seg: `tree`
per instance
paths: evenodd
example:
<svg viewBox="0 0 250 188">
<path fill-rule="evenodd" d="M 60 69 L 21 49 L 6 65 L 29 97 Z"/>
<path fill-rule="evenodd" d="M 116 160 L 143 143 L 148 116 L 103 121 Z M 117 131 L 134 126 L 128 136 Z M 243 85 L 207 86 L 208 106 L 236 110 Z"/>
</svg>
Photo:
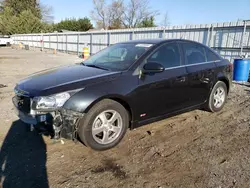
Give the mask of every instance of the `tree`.
<svg viewBox="0 0 250 188">
<path fill-rule="evenodd" d="M 109 20 L 108 25 L 109 23 L 108 28 L 111 29 L 118 29 L 123 27 L 122 20 L 122 18 L 124 11 L 125 8 L 124 7 L 123 0 L 114 0 L 108 8 L 108 16 Z"/>
<path fill-rule="evenodd" d="M 126 28 L 134 28 L 139 26 L 143 20 L 144 20 L 151 17 L 151 16 L 155 17 L 158 13 L 158 11 L 152 10 L 151 9 L 149 5 L 149 0 L 130 0 L 127 6 L 125 7 L 127 7 L 124 12 L 123 17 L 123 23 Z"/>
<path fill-rule="evenodd" d="M 0 13 L 0 33 L 8 35 L 14 34 L 33 33 L 37 33 L 42 31 L 46 32 L 44 25 L 37 17 L 33 15 L 33 13 L 29 10 L 22 11 L 18 16 L 13 15 L 14 10 L 8 7 L 6 7 L 4 11 Z"/>
<path fill-rule="evenodd" d="M 126 3 L 123 3 L 126 1 L 120 0 L 112 0 L 110 5 L 107 4 L 106 0 L 93 0 L 94 8 L 91 12 L 91 18 L 96 21 L 96 25 L 99 27 L 106 29 L 130 28 L 140 27 L 141 26 L 143 21 L 150 21 L 146 19 L 150 19 L 154 17 L 158 14 L 158 11 L 151 10 L 149 6 L 149 0 L 130 0 Z M 148 24 L 144 24 L 146 28 Z"/>
<path fill-rule="evenodd" d="M 150 16 L 149 18 L 146 18 L 142 20 L 142 22 L 137 26 L 140 27 L 156 27 L 156 26 L 155 22 L 154 24 L 155 20 L 154 16 Z"/>
<path fill-rule="evenodd" d="M 106 0 L 93 0 L 94 8 L 91 12 L 91 18 L 97 22 L 102 28 L 107 29 L 108 25 L 108 9 L 107 5 Z"/>
<path fill-rule="evenodd" d="M 53 31 L 52 25 L 50 25 L 42 21 L 43 15 L 43 13 L 40 7 L 41 5 L 35 0 L 3 0 L 2 2 L 1 0 L 0 13 L 0 33 L 9 35 L 14 34 L 30 33 L 47 32 Z"/>
<path fill-rule="evenodd" d="M 85 17 L 83 19 L 81 18 L 77 20 L 78 30 L 79 31 L 88 31 L 89 29 L 93 29 L 93 26 L 89 18 Z"/>
<path fill-rule="evenodd" d="M 22 34 L 25 33 L 33 33 L 46 32 L 43 27 L 43 25 L 39 18 L 38 18 L 35 16 L 33 14 L 31 10 L 24 10 L 26 11 L 22 11 L 18 17 L 16 17 L 16 20 L 14 24 L 15 29 L 13 30 L 15 31 L 14 33 Z"/>
<path fill-rule="evenodd" d="M 15 29 L 15 24 L 17 19 L 16 16 L 13 16 L 13 11 L 12 9 L 7 7 L 4 11 L 1 11 L 0 16 L 0 34 L 8 35 L 13 34 L 13 30 Z"/>
<path fill-rule="evenodd" d="M 55 28 L 56 30 L 60 30 L 65 29 L 63 30 L 78 31 L 88 31 L 88 30 L 93 28 L 93 26 L 90 21 L 86 16 L 85 18 L 81 19 L 74 19 L 76 18 L 67 19 L 63 20 L 57 24 L 55 24 Z"/>
<path fill-rule="evenodd" d="M 43 22 L 52 24 L 54 20 L 54 17 L 52 13 L 53 13 L 53 8 L 50 6 L 43 4 L 40 3 L 40 7 L 39 5 L 41 11 L 42 19 Z"/>
<path fill-rule="evenodd" d="M 23 11 L 30 10 L 34 16 L 35 16 L 40 19 L 42 18 L 41 9 L 40 11 L 39 2 L 38 0 L 4 0 L 2 3 L 3 10 L 7 7 L 11 8 L 13 10 L 13 14 L 16 16 L 17 16 L 23 12 Z"/>
</svg>

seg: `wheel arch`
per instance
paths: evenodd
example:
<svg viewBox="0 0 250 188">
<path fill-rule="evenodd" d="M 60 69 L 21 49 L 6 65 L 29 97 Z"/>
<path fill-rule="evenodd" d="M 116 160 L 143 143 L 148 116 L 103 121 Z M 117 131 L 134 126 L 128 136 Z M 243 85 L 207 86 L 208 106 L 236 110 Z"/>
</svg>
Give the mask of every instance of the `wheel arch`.
<svg viewBox="0 0 250 188">
<path fill-rule="evenodd" d="M 84 113 L 86 113 L 97 103 L 105 99 L 108 99 L 113 100 L 121 104 L 127 111 L 129 115 L 129 122 L 130 120 L 129 128 L 131 128 L 131 122 L 133 119 L 133 111 L 130 104 L 129 103 L 123 96 L 119 95 L 105 95 L 107 96 L 103 96 L 93 101 L 84 111 Z"/>
<path fill-rule="evenodd" d="M 225 77 L 220 77 L 219 76 L 218 81 L 221 81 L 225 83 L 227 87 L 227 94 L 229 92 L 230 88 L 230 84 L 229 80 Z"/>
</svg>

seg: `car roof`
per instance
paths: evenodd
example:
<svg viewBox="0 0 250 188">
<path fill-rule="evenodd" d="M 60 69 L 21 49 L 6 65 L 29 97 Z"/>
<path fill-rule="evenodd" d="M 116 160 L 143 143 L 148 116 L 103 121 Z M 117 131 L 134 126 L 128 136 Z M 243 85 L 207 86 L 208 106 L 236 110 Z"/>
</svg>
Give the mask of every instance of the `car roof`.
<svg viewBox="0 0 250 188">
<path fill-rule="evenodd" d="M 197 43 L 199 42 L 183 39 L 162 39 L 156 38 L 158 39 L 146 39 L 136 40 L 132 40 L 124 42 L 119 42 L 123 44 L 126 43 L 144 43 L 155 44 L 159 44 L 165 42 L 181 41 L 192 42 Z M 201 44 L 200 42 L 199 44 Z"/>
<path fill-rule="evenodd" d="M 132 40 L 124 42 L 120 42 L 123 43 L 144 43 L 157 44 L 168 40 L 164 39 L 142 39 L 140 40 Z"/>
</svg>

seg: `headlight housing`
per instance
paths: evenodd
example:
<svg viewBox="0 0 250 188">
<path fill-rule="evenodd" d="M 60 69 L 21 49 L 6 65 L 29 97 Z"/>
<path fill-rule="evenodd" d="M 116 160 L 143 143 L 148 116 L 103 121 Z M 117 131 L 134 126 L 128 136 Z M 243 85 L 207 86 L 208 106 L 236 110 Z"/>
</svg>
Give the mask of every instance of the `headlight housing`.
<svg viewBox="0 0 250 188">
<path fill-rule="evenodd" d="M 60 93 L 49 96 L 46 96 L 34 97 L 32 101 L 32 109 L 37 110 L 45 110 L 43 111 L 51 110 L 55 110 L 61 108 L 64 104 L 72 95 L 81 90 L 82 89 L 79 89 L 77 90 L 65 92 Z"/>
</svg>

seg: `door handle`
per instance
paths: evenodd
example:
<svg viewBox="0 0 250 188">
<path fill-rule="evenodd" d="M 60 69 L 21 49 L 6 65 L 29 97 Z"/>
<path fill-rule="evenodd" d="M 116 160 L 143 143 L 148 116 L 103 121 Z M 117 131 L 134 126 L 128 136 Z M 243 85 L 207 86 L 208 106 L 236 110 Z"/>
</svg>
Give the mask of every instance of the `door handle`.
<svg viewBox="0 0 250 188">
<path fill-rule="evenodd" d="M 186 81 L 186 77 L 180 76 L 181 77 L 177 77 L 176 80 L 178 82 L 185 82 Z"/>
</svg>

